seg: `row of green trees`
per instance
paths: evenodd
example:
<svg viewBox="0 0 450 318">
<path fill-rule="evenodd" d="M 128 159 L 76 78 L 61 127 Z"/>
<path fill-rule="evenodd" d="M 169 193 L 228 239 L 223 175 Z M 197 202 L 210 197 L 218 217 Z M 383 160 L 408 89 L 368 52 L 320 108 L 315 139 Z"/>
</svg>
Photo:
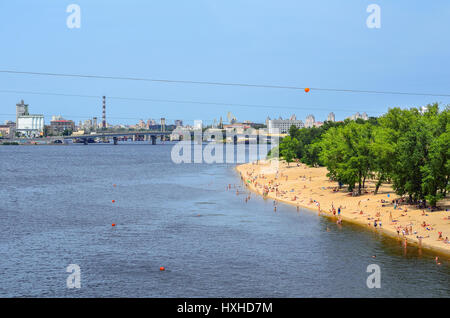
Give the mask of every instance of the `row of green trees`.
<svg viewBox="0 0 450 318">
<path fill-rule="evenodd" d="M 425 112 L 416 108 L 406 109 L 395 108 L 391 109 L 384 115 L 378 118 L 371 118 L 367 121 L 362 120 L 352 121 L 348 120 L 337 123 L 327 122 L 319 128 L 308 128 L 298 129 L 294 126 L 290 128 L 289 135 L 282 140 L 278 149 L 274 149 L 272 155 L 277 153 L 289 163 L 296 159 L 311 166 L 326 166 L 329 172 L 327 176 L 343 185 L 347 185 L 350 192 L 356 190 L 360 195 L 367 180 L 376 180 L 375 194 L 384 182 L 392 183 L 393 188 L 398 195 L 408 195 L 410 202 L 424 201 L 435 207 L 438 200 L 444 198 L 449 190 L 450 166 L 449 156 L 450 134 L 449 124 L 450 109 L 448 105 L 441 111 L 438 104 L 427 105 Z"/>
</svg>

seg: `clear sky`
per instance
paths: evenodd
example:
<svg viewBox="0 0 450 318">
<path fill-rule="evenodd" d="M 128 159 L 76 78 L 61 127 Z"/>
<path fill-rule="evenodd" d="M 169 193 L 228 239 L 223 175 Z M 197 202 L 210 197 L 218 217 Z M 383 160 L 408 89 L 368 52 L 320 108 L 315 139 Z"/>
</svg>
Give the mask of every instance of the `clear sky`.
<svg viewBox="0 0 450 318">
<path fill-rule="evenodd" d="M 450 0 L 421 1 L 401 0 L 320 0 L 312 1 L 290 0 L 165 0 L 155 1 L 133 0 L 102 1 L 98 0 L 16 0 L 0 2 L 0 70 L 107 75 L 185 80 L 248 83 L 253 84 L 450 94 Z M 91 79 L 58 78 L 0 73 L 0 121 L 15 119 L 15 104 L 21 99 L 30 104 L 30 113 L 44 113 L 47 124 L 51 116 L 61 114 L 77 122 L 93 116 L 101 117 L 101 99 L 4 92 L 8 90 L 157 99 L 190 100 L 222 103 L 268 105 L 274 107 L 266 108 L 201 104 L 108 100 L 107 107 L 108 122 L 133 124 L 140 119 L 167 117 L 169 124 L 175 119 L 183 119 L 188 123 L 198 118 L 208 123 L 230 111 L 240 120 L 264 121 L 266 117 L 289 116 L 294 113 L 302 120 L 310 113 L 322 121 L 331 110 L 339 121 L 357 111 L 373 116 L 380 115 L 392 106 L 421 106 L 433 102 L 450 103 L 450 97 L 369 94 L 313 91 L 307 94 L 302 91 L 279 89 L 230 87 Z M 81 7 L 81 29 L 68 29 L 66 7 L 73 2 Z M 379 4 L 381 11 L 381 29 L 369 29 L 366 24 L 368 4 Z"/>
</svg>

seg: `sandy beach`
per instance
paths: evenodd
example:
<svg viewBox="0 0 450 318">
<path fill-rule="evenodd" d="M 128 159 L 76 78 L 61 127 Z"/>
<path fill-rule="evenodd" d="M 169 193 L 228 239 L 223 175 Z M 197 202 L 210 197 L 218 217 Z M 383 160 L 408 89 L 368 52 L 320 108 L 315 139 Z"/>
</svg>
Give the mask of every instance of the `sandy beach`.
<svg viewBox="0 0 450 318">
<path fill-rule="evenodd" d="M 396 195 L 389 184 L 382 185 L 376 195 L 374 195 L 375 181 L 371 180 L 366 181 L 365 188 L 361 196 L 352 196 L 344 185 L 340 190 L 337 183 L 329 180 L 326 175 L 328 171 L 325 167 L 312 168 L 300 163 L 291 163 L 289 167 L 284 161 L 278 162 L 277 168 L 267 160 L 237 166 L 237 170 L 240 174 L 243 181 L 249 189 L 269 199 L 279 201 L 308 209 L 323 216 L 331 218 L 337 222 L 341 221 L 344 226 L 349 222 L 363 226 L 369 230 L 378 231 L 395 239 L 400 240 L 405 244 L 433 251 L 440 255 L 450 256 L 450 242 L 446 241 L 446 237 L 450 237 L 450 203 L 448 198 L 439 202 L 439 211 L 432 211 L 414 206 L 401 201 L 401 197 Z M 398 199 L 398 203 L 391 202 Z"/>
</svg>

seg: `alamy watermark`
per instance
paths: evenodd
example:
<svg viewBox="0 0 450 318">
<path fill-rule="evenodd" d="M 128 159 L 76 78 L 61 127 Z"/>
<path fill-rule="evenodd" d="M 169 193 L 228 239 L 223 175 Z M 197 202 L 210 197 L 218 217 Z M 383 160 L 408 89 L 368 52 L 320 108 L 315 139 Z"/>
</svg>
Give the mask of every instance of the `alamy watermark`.
<svg viewBox="0 0 450 318">
<path fill-rule="evenodd" d="M 173 162 L 177 164 L 184 163 L 200 163 L 213 164 L 228 163 L 230 164 L 252 162 L 260 160 L 265 160 L 270 149 L 276 147 L 279 143 L 280 135 L 278 129 L 274 129 L 269 133 L 264 129 L 257 129 L 249 128 L 238 131 L 225 129 L 225 130 L 211 128 L 204 131 L 201 129 L 195 129 L 191 131 L 184 130 L 172 133 L 174 135 L 178 135 L 180 139 L 173 147 L 171 153 L 171 158 Z M 269 160 L 274 164 L 278 164 L 278 154 L 273 154 L 273 160 Z M 206 146 L 202 143 L 206 141 Z"/>
<path fill-rule="evenodd" d="M 381 29 L 381 9 L 380 5 L 376 4 L 371 4 L 367 6 L 366 11 L 369 15 L 366 20 L 366 26 L 370 29 Z M 81 28 L 81 7 L 77 4 L 71 4 L 67 6 L 66 11 L 69 15 L 66 20 L 66 24 L 69 29 L 77 28 L 77 29 Z"/>
<path fill-rule="evenodd" d="M 67 6 L 66 11 L 66 12 L 71 14 L 66 18 L 66 24 L 69 29 L 72 29 L 77 28 L 77 29 L 81 28 L 81 9 L 79 5 L 77 4 L 71 4 Z"/>
<path fill-rule="evenodd" d="M 369 289 L 377 288 L 381 288 L 381 270 L 379 265 L 375 264 L 371 264 L 367 266 L 366 272 L 371 274 L 367 277 L 366 284 Z"/>
<path fill-rule="evenodd" d="M 67 277 L 66 284 L 67 288 L 71 289 L 76 288 L 78 289 L 81 288 L 81 270 L 79 265 L 75 264 L 71 264 L 67 266 L 66 271 L 66 272 L 71 274 Z"/>
<path fill-rule="evenodd" d="M 381 27 L 381 8 L 379 5 L 375 4 L 371 4 L 367 7 L 366 12 L 371 14 L 367 17 L 366 23 L 367 27 L 371 29 L 380 29 Z"/>
</svg>

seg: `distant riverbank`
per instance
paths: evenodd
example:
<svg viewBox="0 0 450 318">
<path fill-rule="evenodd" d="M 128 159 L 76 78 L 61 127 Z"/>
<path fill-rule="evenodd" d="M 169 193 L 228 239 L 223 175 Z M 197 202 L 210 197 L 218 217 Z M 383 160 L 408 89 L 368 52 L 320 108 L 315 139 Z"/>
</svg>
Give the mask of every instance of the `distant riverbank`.
<svg viewBox="0 0 450 318">
<path fill-rule="evenodd" d="M 54 145 L 58 146 L 67 145 L 69 144 L 59 143 L 26 143 L 10 142 L 6 142 L 4 143 L 0 143 L 0 146 L 56 146 Z"/>
<path fill-rule="evenodd" d="M 381 186 L 377 195 L 372 194 L 375 188 L 374 182 L 368 180 L 362 196 L 352 196 L 345 188 L 339 189 L 336 182 L 329 181 L 326 167 L 312 168 L 302 164 L 293 164 L 289 166 L 284 162 L 279 162 L 278 172 L 271 168 L 269 161 L 261 161 L 257 163 L 251 163 L 240 165 L 236 168 L 247 187 L 257 193 L 271 199 L 306 208 L 337 221 L 341 219 L 343 224 L 349 222 L 363 226 L 402 241 L 404 245 L 411 245 L 425 248 L 440 254 L 450 256 L 450 243 L 445 243 L 446 237 L 450 236 L 450 212 L 444 211 L 450 207 L 449 198 L 440 202 L 441 210 L 432 212 L 427 209 L 423 210 L 403 202 L 393 203 L 393 200 L 402 200 L 395 194 L 390 185 Z M 441 231 L 442 238 L 438 239 Z"/>
</svg>

